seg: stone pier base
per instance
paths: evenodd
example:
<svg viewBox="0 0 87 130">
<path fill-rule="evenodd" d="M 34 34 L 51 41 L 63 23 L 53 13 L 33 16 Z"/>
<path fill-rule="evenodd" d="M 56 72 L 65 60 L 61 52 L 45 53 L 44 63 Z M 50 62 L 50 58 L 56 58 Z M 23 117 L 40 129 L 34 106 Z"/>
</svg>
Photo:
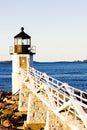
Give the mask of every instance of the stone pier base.
<svg viewBox="0 0 87 130">
<path fill-rule="evenodd" d="M 22 83 L 22 87 L 20 92 L 19 101 L 19 111 L 27 111 L 27 118 L 24 124 L 24 130 L 29 130 L 27 129 L 34 130 L 44 130 L 42 129 L 47 130 L 71 130 L 68 126 L 66 122 L 64 122 L 49 109 L 49 107 L 48 107 L 33 93 L 23 84 Z"/>
<path fill-rule="evenodd" d="M 51 111 L 49 109 L 36 95 L 31 92 L 30 94 L 29 92 L 28 106 L 27 119 L 26 124 L 29 126 L 35 126 L 36 128 L 36 124 L 39 128 L 34 130 L 41 130 L 42 126 L 41 128 L 39 126 L 41 125 L 44 124 L 45 126 L 44 125 L 44 130 L 70 130 L 70 129 L 67 124 L 57 117 L 59 116 L 57 116 Z"/>
</svg>

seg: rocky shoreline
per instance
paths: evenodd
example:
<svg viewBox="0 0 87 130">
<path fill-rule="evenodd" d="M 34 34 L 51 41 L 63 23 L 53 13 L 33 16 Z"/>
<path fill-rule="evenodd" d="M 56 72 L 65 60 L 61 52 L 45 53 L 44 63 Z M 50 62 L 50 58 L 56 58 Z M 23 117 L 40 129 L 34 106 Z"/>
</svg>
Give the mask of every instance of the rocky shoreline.
<svg viewBox="0 0 87 130">
<path fill-rule="evenodd" d="M 18 100 L 19 96 L 17 95 L 12 95 L 12 94 L 11 92 L 7 92 L 0 90 L 0 130 L 13 130 L 20 129 L 21 126 L 23 126 L 23 124 L 26 119 L 26 115 L 25 113 L 27 112 L 23 113 L 18 111 Z"/>
</svg>

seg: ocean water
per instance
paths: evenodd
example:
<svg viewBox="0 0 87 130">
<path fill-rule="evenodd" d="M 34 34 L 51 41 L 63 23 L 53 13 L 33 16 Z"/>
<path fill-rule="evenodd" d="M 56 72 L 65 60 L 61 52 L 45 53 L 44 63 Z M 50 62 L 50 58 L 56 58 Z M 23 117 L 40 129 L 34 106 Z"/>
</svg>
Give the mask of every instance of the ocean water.
<svg viewBox="0 0 87 130">
<path fill-rule="evenodd" d="M 87 62 L 34 62 L 34 68 L 42 72 L 44 72 L 48 74 L 50 76 L 65 83 L 65 82 L 74 87 L 82 90 L 87 92 Z M 12 80 L 12 63 L 10 62 L 0 62 L 0 89 L 3 90 L 7 91 L 11 91 L 12 83 L 11 84 Z"/>
<path fill-rule="evenodd" d="M 12 69 L 12 63 L 10 62 L 0 62 L 0 89 L 3 90 L 8 91 L 12 91 L 11 86 L 12 86 L 11 81 L 12 83 L 12 75 L 11 77 Z"/>
</svg>

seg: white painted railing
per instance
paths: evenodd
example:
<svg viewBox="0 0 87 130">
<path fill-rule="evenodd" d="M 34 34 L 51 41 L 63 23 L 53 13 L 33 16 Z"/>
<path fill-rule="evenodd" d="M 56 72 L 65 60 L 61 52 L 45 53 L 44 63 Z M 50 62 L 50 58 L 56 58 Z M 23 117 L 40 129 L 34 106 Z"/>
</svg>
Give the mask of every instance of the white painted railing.
<svg viewBox="0 0 87 130">
<path fill-rule="evenodd" d="M 22 77 L 23 81 L 31 90 L 34 93 L 47 105 L 48 105 L 53 112 L 57 115 L 61 114 L 61 112 L 65 110 L 67 108 L 68 113 L 72 113 L 74 117 L 76 117 L 80 119 L 86 127 L 87 129 L 87 119 L 86 115 L 85 110 L 87 110 L 87 93 L 78 89 L 72 87 L 67 84 L 57 80 L 49 76 L 45 73 L 43 73 L 34 69 L 35 68 L 29 68 L 29 71 L 20 70 Z M 30 84 L 32 85 L 28 85 L 28 83 Z"/>
<path fill-rule="evenodd" d="M 43 73 L 33 68 L 30 68 L 29 72 L 32 76 L 36 76 L 35 77 L 43 82 L 47 82 L 51 88 L 53 88 L 64 94 L 69 97 L 70 96 L 71 96 L 79 101 L 81 102 L 79 103 L 83 104 L 81 105 L 87 108 L 87 92 L 85 92 L 70 86 L 70 85 L 67 84 L 53 78 L 49 76 L 45 73 Z"/>
</svg>

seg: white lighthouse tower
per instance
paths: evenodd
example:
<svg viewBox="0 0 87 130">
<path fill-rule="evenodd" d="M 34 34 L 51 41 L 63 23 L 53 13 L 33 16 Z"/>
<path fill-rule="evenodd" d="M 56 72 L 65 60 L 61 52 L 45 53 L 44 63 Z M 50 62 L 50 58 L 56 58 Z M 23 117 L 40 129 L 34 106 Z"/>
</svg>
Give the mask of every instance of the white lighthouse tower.
<svg viewBox="0 0 87 130">
<path fill-rule="evenodd" d="M 21 32 L 14 37 L 14 46 L 13 53 L 9 53 L 12 54 L 12 93 L 14 94 L 18 91 L 19 91 L 21 87 L 20 74 L 20 68 L 25 70 L 28 71 L 29 67 L 32 67 L 33 65 L 33 56 L 35 53 L 35 47 L 32 47 L 31 44 L 31 36 L 30 36 L 24 32 L 24 28 L 22 26 L 21 31 Z"/>
</svg>

